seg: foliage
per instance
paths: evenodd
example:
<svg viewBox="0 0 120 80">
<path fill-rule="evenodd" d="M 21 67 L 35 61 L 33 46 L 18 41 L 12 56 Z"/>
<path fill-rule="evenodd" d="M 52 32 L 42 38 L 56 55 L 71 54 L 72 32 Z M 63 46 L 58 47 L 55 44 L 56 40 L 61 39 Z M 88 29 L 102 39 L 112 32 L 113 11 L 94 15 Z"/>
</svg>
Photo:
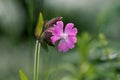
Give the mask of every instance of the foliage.
<svg viewBox="0 0 120 80">
<path fill-rule="evenodd" d="M 78 51 L 77 53 L 79 57 L 77 60 L 79 61 L 74 63 L 70 61 L 69 63 L 65 63 L 61 62 L 56 66 L 58 66 L 57 68 L 53 66 L 48 72 L 47 70 L 47 77 L 45 73 L 45 77 L 46 76 L 45 80 L 77 80 L 119 80 L 119 71 L 116 71 L 120 69 L 119 61 L 119 52 L 115 50 L 112 48 L 110 48 L 108 42 L 105 37 L 104 34 L 100 33 L 97 40 L 92 38 L 89 33 L 85 32 L 79 37 L 78 35 L 78 40 L 77 47 Z"/>
<path fill-rule="evenodd" d="M 21 79 L 22 80 L 28 80 L 26 76 L 22 70 L 19 71 Z"/>
</svg>

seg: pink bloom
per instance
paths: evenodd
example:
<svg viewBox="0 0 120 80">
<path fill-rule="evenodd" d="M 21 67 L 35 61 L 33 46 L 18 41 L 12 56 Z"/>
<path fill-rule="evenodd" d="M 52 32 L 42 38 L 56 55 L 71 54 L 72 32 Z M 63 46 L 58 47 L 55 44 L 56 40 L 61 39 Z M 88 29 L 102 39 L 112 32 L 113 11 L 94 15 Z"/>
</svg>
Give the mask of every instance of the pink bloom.
<svg viewBox="0 0 120 80">
<path fill-rule="evenodd" d="M 77 28 L 74 28 L 74 24 L 72 23 L 68 23 L 65 27 L 64 29 L 64 25 L 62 21 L 57 21 L 56 25 L 54 25 L 54 29 L 52 33 L 53 36 L 51 38 L 53 44 L 55 44 L 55 42 L 59 40 L 58 47 L 58 49 L 61 53 L 63 51 L 64 52 L 69 51 L 67 50 L 71 49 L 75 47 L 74 43 L 78 42 L 77 41 L 76 35 L 78 31 L 77 32 Z"/>
</svg>

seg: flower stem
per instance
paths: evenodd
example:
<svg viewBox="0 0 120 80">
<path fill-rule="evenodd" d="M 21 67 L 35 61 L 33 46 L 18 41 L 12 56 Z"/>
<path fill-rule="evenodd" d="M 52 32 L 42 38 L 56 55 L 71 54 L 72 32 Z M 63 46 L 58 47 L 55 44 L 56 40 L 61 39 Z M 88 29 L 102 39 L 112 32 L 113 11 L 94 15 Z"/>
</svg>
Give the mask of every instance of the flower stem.
<svg viewBox="0 0 120 80">
<path fill-rule="evenodd" d="M 34 59 L 34 75 L 33 80 L 38 80 L 38 76 L 39 66 L 39 59 L 40 49 L 40 45 L 41 45 L 37 39 L 35 48 L 35 52 L 34 56 L 35 54 Z"/>
</svg>

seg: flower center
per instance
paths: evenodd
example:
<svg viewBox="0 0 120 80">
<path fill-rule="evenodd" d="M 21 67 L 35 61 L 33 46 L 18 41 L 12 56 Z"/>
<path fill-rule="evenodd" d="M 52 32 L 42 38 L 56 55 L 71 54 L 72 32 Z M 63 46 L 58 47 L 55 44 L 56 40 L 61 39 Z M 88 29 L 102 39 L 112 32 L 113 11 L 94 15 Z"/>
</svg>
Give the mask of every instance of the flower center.
<svg viewBox="0 0 120 80">
<path fill-rule="evenodd" d="M 63 33 L 62 36 L 63 39 L 66 39 L 67 38 L 67 34 L 65 33 Z"/>
</svg>

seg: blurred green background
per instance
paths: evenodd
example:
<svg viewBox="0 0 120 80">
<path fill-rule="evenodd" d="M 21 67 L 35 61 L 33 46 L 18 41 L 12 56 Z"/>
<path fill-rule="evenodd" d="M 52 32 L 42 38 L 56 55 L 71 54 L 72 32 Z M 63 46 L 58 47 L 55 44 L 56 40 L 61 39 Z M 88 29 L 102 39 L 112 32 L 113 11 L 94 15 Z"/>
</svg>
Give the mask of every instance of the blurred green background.
<svg viewBox="0 0 120 80">
<path fill-rule="evenodd" d="M 65 24 L 69 22 L 73 22 L 78 29 L 78 41 L 75 48 L 71 50 L 70 50 L 66 53 L 59 53 L 57 50 L 57 45 L 54 49 L 54 47 L 49 47 L 49 52 L 46 51 L 42 48 L 40 56 L 40 61 L 39 80 L 120 80 L 120 49 L 119 51 L 120 45 L 120 9 L 120 0 L 0 0 L 0 80 L 20 80 L 19 71 L 19 69 L 22 69 L 27 76 L 29 80 L 33 80 L 33 70 L 34 52 L 35 42 L 34 31 L 38 18 L 39 12 L 43 12 L 44 19 L 45 21 L 50 20 L 50 19 L 56 17 L 61 16 L 63 17 L 63 21 Z"/>
</svg>

